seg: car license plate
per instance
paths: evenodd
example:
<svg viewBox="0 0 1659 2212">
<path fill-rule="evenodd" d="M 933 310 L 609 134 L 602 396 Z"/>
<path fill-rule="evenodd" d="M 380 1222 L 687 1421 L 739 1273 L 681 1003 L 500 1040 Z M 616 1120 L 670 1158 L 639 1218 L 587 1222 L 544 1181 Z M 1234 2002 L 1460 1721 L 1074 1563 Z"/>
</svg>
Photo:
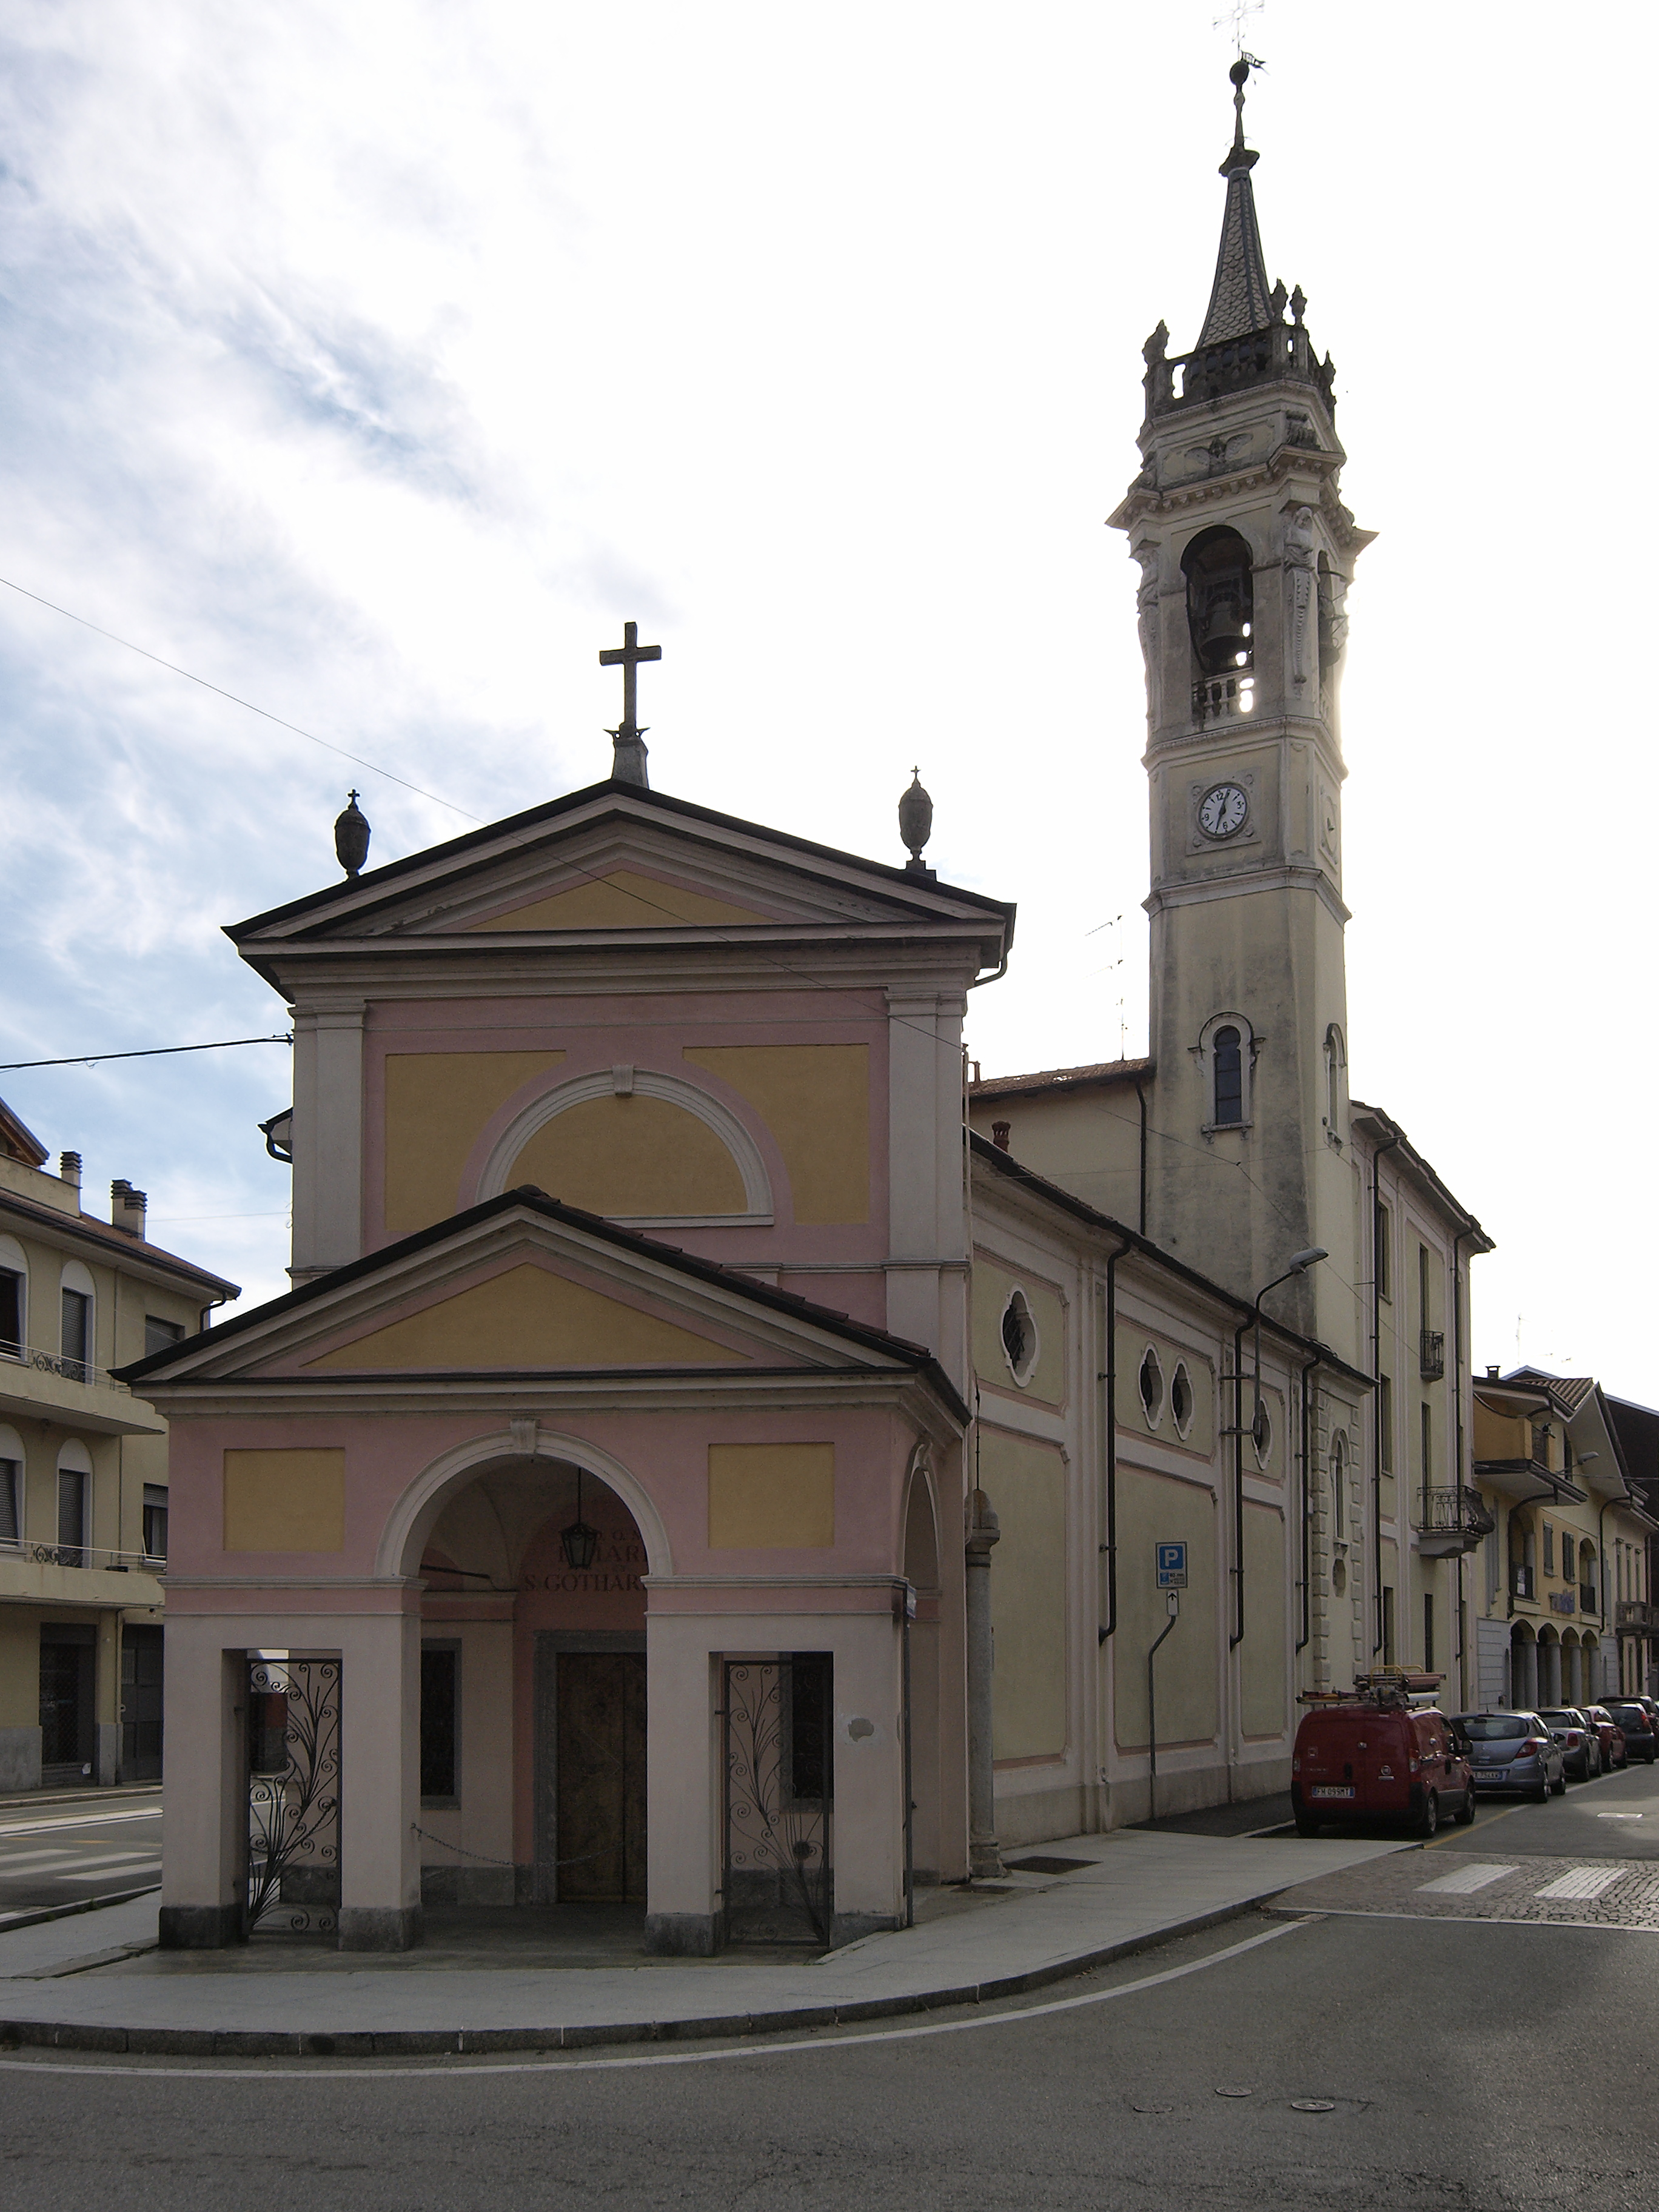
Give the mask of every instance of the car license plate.
<svg viewBox="0 0 1659 2212">
<path fill-rule="evenodd" d="M 1309 1792 L 1311 1798 L 1328 1800 L 1352 1800 L 1355 1795 L 1354 1788 L 1351 1785 L 1314 1785 Z"/>
</svg>

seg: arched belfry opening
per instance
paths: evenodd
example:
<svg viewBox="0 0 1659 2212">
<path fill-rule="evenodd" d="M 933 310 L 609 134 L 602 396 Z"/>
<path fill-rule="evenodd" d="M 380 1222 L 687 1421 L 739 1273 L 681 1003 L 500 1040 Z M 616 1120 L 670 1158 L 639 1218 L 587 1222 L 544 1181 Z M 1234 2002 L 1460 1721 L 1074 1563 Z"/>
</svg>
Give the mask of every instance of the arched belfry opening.
<svg viewBox="0 0 1659 2212">
<path fill-rule="evenodd" d="M 593 1472 L 565 1461 L 507 1457 L 471 1471 L 445 1492 L 422 1547 L 421 1825 L 423 1901 L 433 1906 L 607 1905 L 641 1915 L 646 1899 L 646 1542 L 625 1499 Z"/>
<path fill-rule="evenodd" d="M 1195 702 L 1202 711 L 1213 684 L 1222 687 L 1217 703 L 1230 700 L 1236 711 L 1246 711 L 1253 702 L 1255 656 L 1254 557 L 1249 542 L 1237 531 L 1220 525 L 1201 532 L 1189 543 L 1182 556 Z"/>
</svg>

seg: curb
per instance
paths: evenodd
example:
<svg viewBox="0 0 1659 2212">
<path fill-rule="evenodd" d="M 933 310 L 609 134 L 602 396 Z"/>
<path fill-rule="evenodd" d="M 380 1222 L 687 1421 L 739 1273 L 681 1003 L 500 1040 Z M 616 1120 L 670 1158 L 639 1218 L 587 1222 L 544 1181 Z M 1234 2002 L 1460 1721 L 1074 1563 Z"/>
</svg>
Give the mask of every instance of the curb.
<svg viewBox="0 0 1659 2212">
<path fill-rule="evenodd" d="M 0 1914 L 0 1935 L 125 1903 L 145 1895 L 159 1893 L 161 1883 L 150 1882 L 137 1887 L 56 1905 L 23 1909 L 15 1912 Z"/>
<path fill-rule="evenodd" d="M 1240 1917 L 1297 1885 L 1285 1882 L 1220 1907 L 1023 1972 L 903 1996 L 689 2019 L 496 2029 L 290 2031 L 128 2027 L 88 2023 L 0 2019 L 0 2049 L 26 2046 L 90 2052 L 225 2057 L 432 2056 L 586 2049 L 605 2045 L 744 2037 L 855 2024 L 1020 1996 Z"/>
</svg>

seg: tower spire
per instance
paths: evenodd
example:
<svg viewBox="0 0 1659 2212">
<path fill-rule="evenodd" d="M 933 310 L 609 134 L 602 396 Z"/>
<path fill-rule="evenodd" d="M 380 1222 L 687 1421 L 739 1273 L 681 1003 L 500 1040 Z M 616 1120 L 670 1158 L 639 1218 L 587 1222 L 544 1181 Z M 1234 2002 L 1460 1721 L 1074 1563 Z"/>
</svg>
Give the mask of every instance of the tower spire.
<svg viewBox="0 0 1659 2212">
<path fill-rule="evenodd" d="M 1227 179 L 1227 195 L 1219 249 L 1210 302 L 1198 343 L 1199 349 L 1267 328 L 1279 319 L 1273 303 L 1256 216 L 1250 173 L 1260 156 L 1243 143 L 1243 107 L 1245 87 L 1255 63 L 1252 57 L 1242 54 L 1231 68 L 1236 116 L 1234 140 L 1218 172 Z"/>
</svg>

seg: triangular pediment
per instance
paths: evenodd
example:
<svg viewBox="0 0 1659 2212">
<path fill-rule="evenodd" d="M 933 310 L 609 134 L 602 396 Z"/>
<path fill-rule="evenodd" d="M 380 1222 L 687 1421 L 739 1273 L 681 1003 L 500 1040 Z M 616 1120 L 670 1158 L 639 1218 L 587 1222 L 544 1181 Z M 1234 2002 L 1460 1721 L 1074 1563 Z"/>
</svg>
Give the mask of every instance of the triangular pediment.
<svg viewBox="0 0 1659 2212">
<path fill-rule="evenodd" d="M 527 1370 L 729 1365 L 752 1357 L 719 1338 L 669 1319 L 651 1303 L 635 1302 L 569 1277 L 539 1255 L 505 1266 L 459 1289 L 416 1302 L 401 1317 L 348 1334 L 342 1342 L 303 1361 L 305 1372 Z"/>
<path fill-rule="evenodd" d="M 177 1389 L 415 1383 L 421 1377 L 699 1376 L 824 1373 L 934 1371 L 922 1349 L 531 1191 L 515 1190 L 471 1209 L 122 1371 L 141 1394 L 166 1398 Z"/>
<path fill-rule="evenodd" d="M 668 943 L 731 942 L 751 932 L 757 941 L 859 933 L 947 936 L 977 948 L 982 963 L 1000 961 L 1012 931 L 1012 907 L 940 883 L 928 873 L 867 860 L 629 785 L 606 783 L 459 838 L 234 927 L 228 932 L 249 959 L 276 980 L 275 965 L 285 953 L 316 955 L 336 945 L 387 956 L 420 945 L 473 954 L 510 944 L 637 942 L 647 932 Z"/>
</svg>

